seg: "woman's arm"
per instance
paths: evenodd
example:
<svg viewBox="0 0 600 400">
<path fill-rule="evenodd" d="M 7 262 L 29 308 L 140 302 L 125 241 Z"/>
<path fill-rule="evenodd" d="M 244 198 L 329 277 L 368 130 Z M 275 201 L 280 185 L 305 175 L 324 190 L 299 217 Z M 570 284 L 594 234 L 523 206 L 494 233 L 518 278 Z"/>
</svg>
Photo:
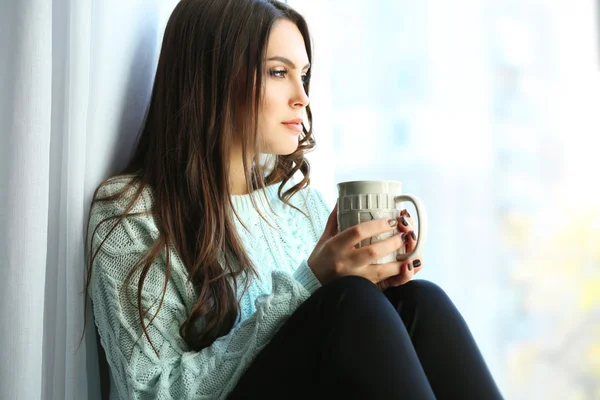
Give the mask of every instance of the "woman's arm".
<svg viewBox="0 0 600 400">
<path fill-rule="evenodd" d="M 134 274 L 127 289 L 128 295 L 123 289 L 124 278 L 152 242 L 154 226 L 150 217 L 127 217 L 108 237 L 94 261 L 90 289 L 95 319 L 117 389 L 123 399 L 223 399 L 233 388 L 248 366 L 284 322 L 320 285 L 304 261 L 292 275 L 279 271 L 272 272 L 273 290 L 269 295 L 260 296 L 256 301 L 256 312 L 233 328 L 230 333 L 218 339 L 209 347 L 199 352 L 189 350 L 179 333 L 179 327 L 188 315 L 194 295 L 186 284 L 182 266 L 171 257 L 173 266 L 162 306 L 147 330 L 157 354 L 142 331 L 137 308 L 137 286 L 139 274 Z M 142 296 L 142 307 L 149 310 L 145 324 L 154 316 L 161 299 L 165 275 L 165 261 L 163 256 L 156 258 L 146 279 Z M 119 211 L 104 205 L 93 207 L 90 223 L 90 233 L 99 221 Z M 93 241 L 95 249 L 103 239 L 108 229 L 99 229 Z"/>
</svg>

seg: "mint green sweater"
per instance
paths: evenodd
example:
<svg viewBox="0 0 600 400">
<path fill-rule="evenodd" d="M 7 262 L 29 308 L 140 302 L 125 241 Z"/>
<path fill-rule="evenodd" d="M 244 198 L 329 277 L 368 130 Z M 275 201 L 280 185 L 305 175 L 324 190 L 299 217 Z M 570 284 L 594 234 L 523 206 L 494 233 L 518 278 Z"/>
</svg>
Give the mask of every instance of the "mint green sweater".
<svg viewBox="0 0 600 400">
<path fill-rule="evenodd" d="M 291 198 L 292 204 L 307 212 L 310 220 L 277 198 L 278 184 L 266 188 L 265 193 L 276 215 L 272 213 L 258 192 L 248 195 L 233 196 L 233 203 L 248 231 L 236 220 L 237 230 L 251 259 L 256 266 L 260 279 L 254 279 L 248 290 L 242 294 L 243 285 L 239 285 L 240 315 L 232 331 L 199 352 L 190 350 L 179 333 L 179 328 L 195 304 L 198 294 L 188 280 L 187 271 L 174 249 L 170 249 L 172 268 L 162 308 L 147 330 L 158 352 L 158 357 L 142 332 L 135 301 L 131 303 L 121 290 L 128 272 L 158 236 L 158 221 L 150 215 L 128 217 L 108 236 L 94 262 L 90 287 L 94 318 L 110 368 L 111 399 L 222 399 L 232 390 L 245 371 L 286 320 L 320 285 L 306 261 L 324 229 L 330 210 L 322 195 L 314 189 L 306 188 Z M 126 200 L 107 203 L 95 203 L 91 210 L 87 250 L 93 239 L 92 253 L 85 254 L 88 260 L 108 233 L 115 220 L 101 225 L 92 239 L 92 233 L 100 221 L 107 217 L 122 214 L 126 206 Z M 147 274 L 142 297 L 143 308 L 151 310 L 146 321 L 155 314 L 164 285 L 166 259 L 164 250 Z M 99 197 L 113 194 L 124 186 L 130 178 L 114 178 L 99 190 Z M 152 192 L 147 188 L 132 211 L 148 210 L 153 201 Z M 274 227 L 268 226 L 253 207 L 249 196 L 255 196 L 260 208 Z M 139 273 L 135 272 L 127 288 L 136 300 Z"/>
</svg>

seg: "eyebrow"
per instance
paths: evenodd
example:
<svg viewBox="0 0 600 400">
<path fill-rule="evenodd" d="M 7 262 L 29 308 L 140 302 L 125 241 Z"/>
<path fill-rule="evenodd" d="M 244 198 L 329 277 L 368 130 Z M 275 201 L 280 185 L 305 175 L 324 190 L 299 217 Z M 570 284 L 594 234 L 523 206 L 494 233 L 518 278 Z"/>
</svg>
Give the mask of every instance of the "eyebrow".
<svg viewBox="0 0 600 400">
<path fill-rule="evenodd" d="M 290 68 L 295 69 L 296 67 L 294 63 L 289 59 L 285 57 L 279 56 L 275 56 L 270 58 L 269 57 L 268 61 L 279 61 L 284 63 L 288 65 Z M 310 68 L 310 63 L 309 63 L 303 67 L 303 69 L 307 69 Z"/>
</svg>

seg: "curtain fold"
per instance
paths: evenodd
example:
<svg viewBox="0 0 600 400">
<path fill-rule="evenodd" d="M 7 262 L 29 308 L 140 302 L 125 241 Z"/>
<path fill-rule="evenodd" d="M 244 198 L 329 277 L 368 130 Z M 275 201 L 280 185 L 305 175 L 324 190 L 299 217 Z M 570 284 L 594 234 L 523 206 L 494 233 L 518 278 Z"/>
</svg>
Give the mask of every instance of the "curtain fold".
<svg viewBox="0 0 600 400">
<path fill-rule="evenodd" d="M 97 358 L 92 346 L 83 345 L 77 349 L 82 330 L 81 318 L 84 305 L 81 291 L 84 280 L 83 251 L 82 222 L 87 212 L 84 193 L 87 121 L 89 101 L 91 16 L 91 1 L 86 1 L 54 2 L 52 18 L 53 28 L 51 43 L 52 47 L 52 95 L 51 162 L 49 170 L 50 192 L 48 209 L 56 212 L 48 215 L 48 251 L 44 319 L 44 350 L 42 362 L 44 372 L 42 376 L 43 398 L 89 398 L 87 391 L 87 380 L 80 376 L 85 371 L 86 359 L 90 356 L 89 376 L 97 376 Z M 93 338 L 93 330 L 87 333 Z"/>
<path fill-rule="evenodd" d="M 0 370 L 0 398 L 13 399 L 40 398 L 42 391 L 41 383 L 42 367 L 40 356 L 43 346 L 43 323 L 47 253 L 48 207 L 49 186 L 48 169 L 50 162 L 51 89 L 52 58 L 51 47 L 45 39 L 52 36 L 52 11 L 51 4 L 42 0 L 28 0 L 11 3 L 4 2 L 0 5 L 1 25 L 8 29 L 2 40 L 3 55 L 0 79 L 2 83 L 0 125 L 2 136 L 0 159 L 2 172 L 0 188 L 0 255 L 4 278 L 0 282 L 0 338 L 4 350 Z"/>
<path fill-rule="evenodd" d="M 88 301 L 88 325 L 82 345 L 77 348 L 83 328 L 84 304 L 83 288 L 85 271 L 83 242 L 91 198 L 98 183 L 124 165 L 137 135 L 150 94 L 160 42 L 166 21 L 177 1 L 55 0 L 3 0 L 0 4 L 0 139 L 0 263 L 4 279 L 0 280 L 0 345 L 4 349 L 0 364 L 0 399 L 100 399 L 97 345 L 93 319 Z"/>
</svg>

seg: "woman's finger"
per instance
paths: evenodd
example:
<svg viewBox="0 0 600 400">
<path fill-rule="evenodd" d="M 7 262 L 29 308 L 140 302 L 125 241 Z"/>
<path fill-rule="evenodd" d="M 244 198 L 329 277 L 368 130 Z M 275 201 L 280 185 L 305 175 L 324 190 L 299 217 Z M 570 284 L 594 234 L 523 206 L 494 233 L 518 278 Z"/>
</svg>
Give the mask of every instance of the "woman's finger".
<svg viewBox="0 0 600 400">
<path fill-rule="evenodd" d="M 421 254 L 415 255 L 409 259 L 403 261 L 397 260 L 402 263 L 400 269 L 401 273 L 395 276 L 389 278 L 379 284 L 382 289 L 399 286 L 404 284 L 411 280 L 423 267 L 422 256 Z M 400 232 L 400 235 L 404 243 L 404 253 L 411 253 L 416 247 L 418 236 L 416 232 L 414 221 L 408 211 L 403 208 L 398 219 L 398 228 Z"/>
<path fill-rule="evenodd" d="M 380 286 L 383 290 L 390 287 L 396 287 L 402 285 L 406 283 L 412 279 L 413 274 L 408 270 L 408 266 L 405 262 L 401 267 L 401 273 L 395 276 L 389 278 L 384 281 Z"/>
<path fill-rule="evenodd" d="M 419 254 L 403 262 L 406 264 L 406 270 L 413 273 L 413 275 L 420 271 L 423 267 L 423 260 L 422 254 Z"/>
<path fill-rule="evenodd" d="M 407 232 L 414 229 L 413 227 L 413 223 L 412 219 L 406 210 L 402 210 L 400 214 L 397 219 L 398 221 L 398 229 L 403 232 Z"/>
<path fill-rule="evenodd" d="M 398 218 L 399 224 L 400 229 L 404 231 L 408 231 L 412 230 L 417 231 L 417 227 L 413 218 L 409 212 L 405 209 L 402 209 Z"/>
<path fill-rule="evenodd" d="M 370 280 L 375 284 L 379 284 L 394 276 L 402 274 L 403 263 L 399 262 L 390 262 L 392 263 L 376 264 L 370 264 L 365 266 L 358 269 L 358 275 L 362 276 Z"/>
<path fill-rule="evenodd" d="M 399 224 L 398 223 L 399 229 L 404 234 L 402 237 L 406 244 L 404 251 L 406 253 L 412 252 L 415 248 L 418 235 L 417 233 L 416 227 L 412 218 L 408 211 L 405 209 L 403 209 L 400 214 L 398 218 Z"/>
<path fill-rule="evenodd" d="M 334 208 L 330 214 L 326 223 L 323 234 L 319 240 L 318 245 L 325 242 L 337 234 L 337 211 L 338 205 L 337 207 L 337 203 Z"/>
<path fill-rule="evenodd" d="M 398 223 L 395 219 L 375 219 L 374 220 L 366 221 L 350 227 L 339 233 L 332 239 L 336 242 L 336 246 L 340 246 L 342 248 L 355 248 L 357 244 L 366 239 L 369 239 L 382 234 L 388 233 L 392 230 L 395 229 Z"/>
<path fill-rule="evenodd" d="M 404 272 L 400 275 L 402 276 L 396 277 L 396 279 L 398 283 L 396 286 L 404 284 L 410 281 L 414 276 L 414 271 L 411 266 L 410 262 L 405 262 L 402 267 L 402 272 Z"/>
<path fill-rule="evenodd" d="M 402 237 L 401 237 L 406 245 L 406 253 L 409 253 L 413 251 L 416 247 L 417 240 L 417 236 L 414 230 L 411 230 L 405 233 L 404 233 Z"/>
<path fill-rule="evenodd" d="M 405 235 L 407 235 L 405 239 L 406 247 L 406 253 L 412 252 L 416 247 L 418 236 L 413 229 Z M 414 270 L 414 273 L 417 273 L 422 267 L 422 254 L 418 254 L 413 256 L 408 260 L 409 264 L 409 269 Z"/>
<path fill-rule="evenodd" d="M 406 245 L 405 239 L 402 238 L 402 234 L 398 233 L 399 234 L 393 234 L 389 237 L 367 246 L 362 247 L 355 249 L 351 254 L 351 258 L 354 265 L 363 265 L 370 264 L 379 259 L 395 252 Z"/>
<path fill-rule="evenodd" d="M 423 265 L 422 256 L 417 257 L 419 258 L 414 259 L 411 261 L 412 267 L 413 270 L 415 274 L 420 271 L 423 267 Z"/>
<path fill-rule="evenodd" d="M 379 283 L 378 286 L 383 290 L 388 288 L 402 285 L 408 282 L 419 272 L 423 265 L 421 260 L 423 256 L 419 255 L 418 258 L 407 261 L 402 262 L 400 269 L 401 273 L 395 276 L 393 276 Z"/>
<path fill-rule="evenodd" d="M 401 233 L 404 241 L 408 242 L 407 238 L 411 231 L 415 231 L 413 220 L 405 209 L 401 211 L 400 216 L 396 219 L 398 219 L 398 229 Z M 412 251 L 413 250 L 405 247 L 404 252 Z"/>
</svg>

